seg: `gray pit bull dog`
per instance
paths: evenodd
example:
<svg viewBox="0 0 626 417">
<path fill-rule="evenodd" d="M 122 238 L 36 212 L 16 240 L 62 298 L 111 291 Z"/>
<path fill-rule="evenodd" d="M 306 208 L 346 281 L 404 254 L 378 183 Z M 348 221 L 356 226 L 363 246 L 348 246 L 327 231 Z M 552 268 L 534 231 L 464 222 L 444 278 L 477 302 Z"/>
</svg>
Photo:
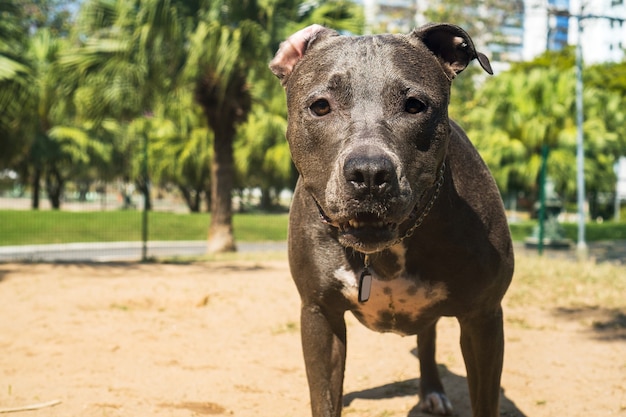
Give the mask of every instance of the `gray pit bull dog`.
<svg viewBox="0 0 626 417">
<path fill-rule="evenodd" d="M 460 127 L 447 117 L 451 81 L 475 58 L 487 72 L 492 73 L 488 58 L 477 52 L 467 32 L 451 24 L 430 24 L 405 35 L 349 37 L 318 25 L 307 27 L 283 42 L 270 66 L 286 89 L 289 119 L 287 137 L 294 162 L 300 175 L 292 204 L 289 228 L 289 257 L 291 271 L 301 297 L 301 335 L 313 417 L 340 417 L 346 352 L 345 312 L 349 310 L 371 330 L 416 336 L 421 375 L 419 409 L 438 415 L 452 414 L 452 407 L 442 387 L 435 360 L 436 323 L 441 316 L 457 316 L 461 330 L 461 344 L 474 417 L 499 417 L 499 398 L 504 346 L 501 301 L 511 281 L 514 261 L 511 240 L 500 195 L 490 172 Z"/>
</svg>

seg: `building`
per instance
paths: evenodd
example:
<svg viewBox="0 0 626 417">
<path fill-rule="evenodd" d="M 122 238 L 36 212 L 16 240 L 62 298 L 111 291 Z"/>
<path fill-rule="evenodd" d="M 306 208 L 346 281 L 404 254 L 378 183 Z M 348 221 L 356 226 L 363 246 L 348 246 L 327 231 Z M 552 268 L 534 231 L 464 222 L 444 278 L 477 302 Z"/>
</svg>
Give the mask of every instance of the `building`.
<svg viewBox="0 0 626 417">
<path fill-rule="evenodd" d="M 625 59 L 626 37 L 626 0 L 570 0 L 570 11 L 572 15 L 589 16 L 582 20 L 582 33 L 581 42 L 585 63 L 619 62 Z M 570 19 L 570 29 L 569 36 L 571 44 L 576 44 L 578 37 L 575 19 Z"/>
<path fill-rule="evenodd" d="M 524 30 L 522 54 L 522 60 L 531 60 L 547 50 L 561 50 L 569 44 L 570 10 L 569 0 L 524 0 L 524 15 L 523 22 Z"/>
<path fill-rule="evenodd" d="M 492 35 L 494 31 L 485 31 L 485 38 L 472 34 L 477 44 L 487 45 L 493 62 L 499 67 L 511 62 L 530 60 L 548 50 L 559 50 L 569 45 L 575 45 L 578 40 L 578 20 L 581 15 L 583 60 L 588 64 L 604 62 L 619 62 L 625 58 L 626 38 L 626 0 L 511 0 L 518 3 L 517 12 L 508 14 L 504 19 L 497 36 Z M 405 32 L 426 22 L 423 11 L 435 7 L 445 7 L 444 0 L 354 0 L 365 7 L 366 25 L 370 32 Z M 477 10 L 476 13 L 489 13 L 484 10 Z"/>
<path fill-rule="evenodd" d="M 581 45 L 584 61 L 589 64 L 604 62 L 620 62 L 625 58 L 624 49 L 626 45 L 626 4 L 625 0 L 526 0 L 525 4 L 523 60 L 529 60 L 542 53 L 547 49 L 552 50 L 559 50 L 568 45 L 575 45 L 578 40 L 578 23 L 579 17 L 582 27 Z"/>
<path fill-rule="evenodd" d="M 377 0 L 356 0 L 357 3 L 363 4 L 365 13 L 366 25 L 366 33 L 405 33 L 417 26 L 416 22 L 420 19 L 417 12 L 418 1 L 414 0 L 389 0 L 385 1 Z"/>
</svg>

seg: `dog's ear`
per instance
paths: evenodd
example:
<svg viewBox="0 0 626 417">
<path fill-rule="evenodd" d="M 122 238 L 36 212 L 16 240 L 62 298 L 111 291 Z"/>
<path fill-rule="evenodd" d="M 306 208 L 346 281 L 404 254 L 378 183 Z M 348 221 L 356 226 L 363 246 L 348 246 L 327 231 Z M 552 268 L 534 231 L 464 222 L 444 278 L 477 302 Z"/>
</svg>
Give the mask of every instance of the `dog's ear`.
<svg viewBox="0 0 626 417">
<path fill-rule="evenodd" d="M 445 68 L 450 70 L 451 79 L 465 69 L 471 60 L 477 59 L 483 69 L 488 73 L 494 75 L 488 58 L 483 54 L 477 51 L 469 35 L 462 29 L 456 25 L 448 24 L 429 24 L 414 30 L 411 35 L 415 36 L 421 40 L 438 58 L 441 61 Z"/>
<path fill-rule="evenodd" d="M 269 65 L 272 72 L 280 79 L 282 84 L 285 84 L 295 65 L 304 55 L 307 49 L 317 40 L 324 36 L 338 36 L 338 33 L 333 30 L 329 29 L 317 24 L 313 24 L 291 35 L 288 39 L 281 43 L 279 49 Z"/>
</svg>

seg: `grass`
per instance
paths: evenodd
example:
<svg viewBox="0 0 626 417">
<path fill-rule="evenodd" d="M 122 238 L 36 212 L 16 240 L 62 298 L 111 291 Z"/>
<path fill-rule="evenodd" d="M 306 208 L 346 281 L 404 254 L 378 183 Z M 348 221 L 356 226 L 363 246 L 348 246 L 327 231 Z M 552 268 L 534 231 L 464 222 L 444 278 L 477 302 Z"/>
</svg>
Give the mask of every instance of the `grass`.
<svg viewBox="0 0 626 417">
<path fill-rule="evenodd" d="M 142 237 L 142 213 L 138 211 L 67 212 L 63 211 L 34 211 L 0 210 L 0 246 L 12 245 L 87 242 L 140 241 Z M 160 212 L 151 212 L 148 216 L 148 238 L 153 241 L 194 240 L 205 240 L 211 215 L 205 213 L 183 214 Z M 284 214 L 236 214 L 233 219 L 233 223 L 236 240 L 249 242 L 262 241 L 286 241 L 288 216 Z"/>
<path fill-rule="evenodd" d="M 581 262 L 528 255 L 517 257 L 514 279 L 511 288 L 507 294 L 508 305 L 515 307 L 522 307 L 530 305 L 567 307 L 568 308 L 593 307 L 600 306 L 604 309 L 626 309 L 626 300 L 624 296 L 626 292 L 626 267 L 609 263 Z"/>
<path fill-rule="evenodd" d="M 0 246 L 15 245 L 84 242 L 138 241 L 142 240 L 142 212 L 129 210 L 84 212 L 0 210 Z M 154 241 L 205 240 L 211 215 L 205 213 L 181 214 L 162 212 L 150 212 L 148 218 L 148 239 Z M 233 220 L 234 231 L 236 240 L 249 242 L 286 240 L 288 216 L 284 214 L 235 214 Z M 626 223 L 605 222 L 601 224 L 589 222 L 586 229 L 586 240 L 591 241 L 626 239 Z M 510 224 L 513 240 L 520 241 L 531 234 L 535 222 L 528 221 Z M 575 242 L 577 235 L 577 224 L 570 223 L 563 225 L 567 236 Z"/>
<path fill-rule="evenodd" d="M 626 222 L 621 222 L 617 223 L 613 222 L 595 223 L 587 223 L 585 228 L 586 232 L 585 236 L 587 241 L 618 240 L 626 240 Z M 514 241 L 523 241 L 526 237 L 530 236 L 537 221 L 524 221 L 526 222 L 511 223 L 510 226 L 512 237 Z M 575 223 L 566 223 L 562 224 L 566 237 L 576 242 L 578 233 L 578 225 Z"/>
<path fill-rule="evenodd" d="M 533 256 L 521 254 L 516 260 L 516 269 L 511 286 L 505 297 L 505 319 L 508 326 L 529 330 L 557 329 L 562 320 L 554 320 L 557 318 L 579 323 L 596 339 L 611 341 L 626 341 L 626 300 L 623 296 L 626 292 L 626 266 L 607 262 L 579 261 Z M 544 312 L 537 315 L 537 307 Z"/>
</svg>

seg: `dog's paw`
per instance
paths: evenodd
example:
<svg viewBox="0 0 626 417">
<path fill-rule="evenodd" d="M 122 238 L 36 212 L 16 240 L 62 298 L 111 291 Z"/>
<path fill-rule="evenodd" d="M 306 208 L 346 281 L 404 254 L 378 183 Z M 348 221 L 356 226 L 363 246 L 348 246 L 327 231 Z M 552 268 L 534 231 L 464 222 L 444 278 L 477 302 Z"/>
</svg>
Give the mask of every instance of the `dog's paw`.
<svg viewBox="0 0 626 417">
<path fill-rule="evenodd" d="M 452 405 L 445 394 L 440 392 L 433 392 L 426 395 L 424 399 L 421 399 L 418 405 L 419 409 L 424 412 L 431 414 L 438 415 L 451 415 L 453 411 Z"/>
</svg>

